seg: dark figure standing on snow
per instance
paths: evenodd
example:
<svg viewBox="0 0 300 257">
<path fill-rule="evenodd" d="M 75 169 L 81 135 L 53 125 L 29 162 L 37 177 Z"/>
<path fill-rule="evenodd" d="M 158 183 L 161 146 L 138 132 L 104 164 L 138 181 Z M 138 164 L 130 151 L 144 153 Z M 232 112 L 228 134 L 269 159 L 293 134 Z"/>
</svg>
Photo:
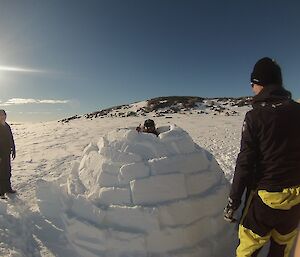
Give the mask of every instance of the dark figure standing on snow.
<svg viewBox="0 0 300 257">
<path fill-rule="evenodd" d="M 147 121 L 146 119 L 142 128 L 140 124 L 136 129 L 138 132 L 151 133 L 156 135 L 157 137 L 159 134 L 155 127 L 155 122 L 151 119 L 147 119 Z"/>
<path fill-rule="evenodd" d="M 242 196 L 245 190 L 247 191 L 245 205 L 239 227 L 239 238 L 240 242 L 236 252 L 237 257 L 257 256 L 263 246 L 270 241 L 270 247 L 268 257 L 288 257 L 298 232 L 297 229 L 300 218 L 300 104 L 292 100 L 290 92 L 286 91 L 282 84 L 281 69 L 275 61 L 269 58 L 263 58 L 255 64 L 251 77 L 251 85 L 255 95 L 253 99 L 253 109 L 246 114 L 243 128 L 240 152 L 238 156 L 228 204 L 224 211 L 224 218 L 228 221 L 235 221 L 233 216 L 234 212 L 240 205 Z"/>
<path fill-rule="evenodd" d="M 12 189 L 11 184 L 10 177 L 11 179 L 11 156 L 13 160 L 16 156 L 15 144 L 10 126 L 6 123 L 6 113 L 4 110 L 0 110 L 0 198 L 5 199 L 5 193 L 15 193 L 16 191 Z"/>
</svg>

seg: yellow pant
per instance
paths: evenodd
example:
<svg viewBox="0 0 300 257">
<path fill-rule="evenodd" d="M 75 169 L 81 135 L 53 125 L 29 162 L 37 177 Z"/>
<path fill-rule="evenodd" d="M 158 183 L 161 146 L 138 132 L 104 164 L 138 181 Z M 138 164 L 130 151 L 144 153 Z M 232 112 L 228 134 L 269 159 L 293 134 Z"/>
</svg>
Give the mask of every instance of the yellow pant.
<svg viewBox="0 0 300 257">
<path fill-rule="evenodd" d="M 239 227 L 239 237 L 240 243 L 236 252 L 237 257 L 255 257 L 263 246 L 270 241 L 270 248 L 268 257 L 288 257 L 298 233 L 298 229 L 297 229 L 300 218 L 300 186 L 285 189 L 280 192 L 269 192 L 265 190 L 259 190 L 251 193 L 247 201 Z"/>
<path fill-rule="evenodd" d="M 239 228 L 239 235 L 240 243 L 237 249 L 236 253 L 237 257 L 253 257 L 257 255 L 259 250 L 272 238 L 273 242 L 281 246 L 282 251 L 280 254 L 280 250 L 276 253 L 278 256 L 287 257 L 289 256 L 291 250 L 295 240 L 297 236 L 298 230 L 296 229 L 290 233 L 285 235 L 282 235 L 274 229 L 270 233 L 263 237 L 256 234 L 250 230 L 240 225 Z M 275 257 L 273 253 L 271 256 L 269 252 L 269 256 Z"/>
<path fill-rule="evenodd" d="M 294 257 L 299 257 L 300 255 L 300 235 L 299 233 L 298 238 L 296 245 L 295 253 Z"/>
</svg>

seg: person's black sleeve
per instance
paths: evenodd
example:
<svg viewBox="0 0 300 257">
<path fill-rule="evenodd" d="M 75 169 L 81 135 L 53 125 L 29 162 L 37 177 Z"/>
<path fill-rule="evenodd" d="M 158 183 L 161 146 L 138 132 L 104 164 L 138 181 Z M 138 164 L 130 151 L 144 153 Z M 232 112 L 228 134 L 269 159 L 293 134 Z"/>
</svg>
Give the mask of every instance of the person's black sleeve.
<svg viewBox="0 0 300 257">
<path fill-rule="evenodd" d="M 2 140 L 3 142 L 2 138 L 3 140 L 3 136 L 0 129 L 0 156 L 2 156 L 3 152 L 3 143 Z"/>
<path fill-rule="evenodd" d="M 15 144 L 14 139 L 10 126 L 9 127 L 10 140 L 11 152 L 15 154 L 16 152 Z"/>
<path fill-rule="evenodd" d="M 240 151 L 237 158 L 234 176 L 229 197 L 231 198 L 235 210 L 240 206 L 242 196 L 245 189 L 253 180 L 257 158 L 257 138 L 256 140 L 257 135 L 253 118 L 251 116 L 251 112 L 248 112 L 245 117 L 242 132 L 241 144 Z"/>
</svg>

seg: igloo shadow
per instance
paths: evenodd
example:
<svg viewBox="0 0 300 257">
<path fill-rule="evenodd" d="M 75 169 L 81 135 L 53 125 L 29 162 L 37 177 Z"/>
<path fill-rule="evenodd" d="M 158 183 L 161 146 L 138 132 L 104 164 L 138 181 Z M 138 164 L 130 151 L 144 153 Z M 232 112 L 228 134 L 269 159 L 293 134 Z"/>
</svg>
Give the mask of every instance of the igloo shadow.
<svg viewBox="0 0 300 257">
<path fill-rule="evenodd" d="M 174 125 L 157 128 L 160 133 L 158 137 L 151 134 L 139 133 L 132 129 L 120 129 L 113 131 L 99 140 L 97 144 L 93 143 L 86 147 L 80 165 L 75 165 L 68 181 L 68 194 L 75 199 L 72 203 L 76 205 L 76 199 L 84 200 L 93 206 L 85 216 L 98 226 L 103 236 L 105 252 L 115 254 L 111 256 L 155 256 L 196 257 L 216 256 L 221 252 L 228 256 L 232 255 L 232 233 L 232 229 L 223 220 L 222 215 L 228 193 L 229 184 L 213 155 L 209 153 L 194 142 L 187 132 Z M 90 217 L 97 211 L 99 220 Z M 75 207 L 72 212 L 77 212 Z"/>
</svg>

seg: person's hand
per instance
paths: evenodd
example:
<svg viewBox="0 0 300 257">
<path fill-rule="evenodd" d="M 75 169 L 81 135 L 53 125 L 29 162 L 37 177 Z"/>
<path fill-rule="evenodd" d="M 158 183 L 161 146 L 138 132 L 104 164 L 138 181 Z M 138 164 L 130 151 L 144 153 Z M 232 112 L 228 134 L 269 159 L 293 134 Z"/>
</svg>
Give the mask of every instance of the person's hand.
<svg viewBox="0 0 300 257">
<path fill-rule="evenodd" d="M 12 151 L 12 155 L 11 153 L 12 157 L 13 161 L 16 157 L 16 151 Z"/>
<path fill-rule="evenodd" d="M 227 205 L 224 210 L 224 220 L 228 222 L 233 223 L 237 221 L 238 220 L 234 217 L 234 213 L 237 208 L 236 205 L 235 207 L 231 198 L 227 199 L 229 200 Z"/>
</svg>

